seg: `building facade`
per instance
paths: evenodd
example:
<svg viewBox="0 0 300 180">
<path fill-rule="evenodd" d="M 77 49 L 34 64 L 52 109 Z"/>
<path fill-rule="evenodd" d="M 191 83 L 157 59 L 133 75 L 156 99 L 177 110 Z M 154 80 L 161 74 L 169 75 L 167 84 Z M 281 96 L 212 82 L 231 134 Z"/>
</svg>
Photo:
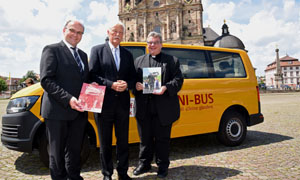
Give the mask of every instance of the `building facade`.
<svg viewBox="0 0 300 180">
<path fill-rule="evenodd" d="M 298 87 L 299 89 L 300 79 L 300 63 L 298 59 L 286 55 L 286 56 L 279 58 L 279 66 L 277 66 L 277 64 L 276 60 L 269 64 L 268 64 L 266 70 L 265 68 L 266 86 L 268 87 L 283 88 L 286 86 L 288 86 L 294 89 Z M 280 69 L 280 78 L 276 77 L 278 73 L 277 68 L 279 67 Z M 276 79 L 280 79 L 281 82 L 275 82 L 279 80 Z"/>
<path fill-rule="evenodd" d="M 154 31 L 161 33 L 162 37 L 164 43 L 193 44 L 198 45 L 204 45 L 203 32 L 203 23 L 202 17 L 203 9 L 201 0 L 119 0 L 119 20 L 125 25 L 126 31 L 124 35 L 124 41 L 128 42 L 132 41 L 137 42 L 145 42 L 149 32 Z"/>
</svg>

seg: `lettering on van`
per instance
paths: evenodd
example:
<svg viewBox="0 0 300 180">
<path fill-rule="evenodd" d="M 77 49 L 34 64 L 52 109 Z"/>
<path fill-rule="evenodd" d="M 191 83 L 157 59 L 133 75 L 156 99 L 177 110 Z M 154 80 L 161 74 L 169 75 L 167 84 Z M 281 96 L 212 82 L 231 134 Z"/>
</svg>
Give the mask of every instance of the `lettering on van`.
<svg viewBox="0 0 300 180">
<path fill-rule="evenodd" d="M 181 106 L 180 109 L 182 111 L 198 111 L 208 109 L 212 109 L 213 107 L 214 100 L 213 95 L 212 93 L 207 93 L 205 94 L 184 95 L 178 95 Z"/>
</svg>

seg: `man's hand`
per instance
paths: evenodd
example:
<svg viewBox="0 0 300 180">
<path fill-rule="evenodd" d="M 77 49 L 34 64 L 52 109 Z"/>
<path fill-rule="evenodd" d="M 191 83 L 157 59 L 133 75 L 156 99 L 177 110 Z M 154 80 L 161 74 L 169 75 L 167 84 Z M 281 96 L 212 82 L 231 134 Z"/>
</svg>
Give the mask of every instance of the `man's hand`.
<svg viewBox="0 0 300 180">
<path fill-rule="evenodd" d="M 69 105 L 70 103 L 71 108 L 80 112 L 84 112 L 84 111 L 80 105 L 78 100 L 76 99 L 78 98 L 72 97 L 70 100 Z"/>
<path fill-rule="evenodd" d="M 90 84 L 95 85 L 100 85 L 96 82 L 93 82 Z"/>
<path fill-rule="evenodd" d="M 143 90 L 143 84 L 139 82 L 137 82 L 136 85 L 136 89 L 139 91 Z"/>
<path fill-rule="evenodd" d="M 159 92 L 155 91 L 152 93 L 156 95 L 160 95 L 164 94 L 164 93 L 167 89 L 167 87 L 166 86 L 162 86 Z"/>
<path fill-rule="evenodd" d="M 118 92 L 122 92 L 126 90 L 128 86 L 126 81 L 120 80 L 116 81 L 118 82 L 113 82 L 112 86 L 111 87 L 112 89 Z"/>
</svg>

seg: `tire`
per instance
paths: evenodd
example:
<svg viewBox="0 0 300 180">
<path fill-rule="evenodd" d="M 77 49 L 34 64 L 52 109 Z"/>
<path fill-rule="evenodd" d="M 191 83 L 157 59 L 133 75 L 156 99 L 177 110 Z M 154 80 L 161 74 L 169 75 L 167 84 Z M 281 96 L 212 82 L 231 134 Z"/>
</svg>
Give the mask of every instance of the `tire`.
<svg viewBox="0 0 300 180">
<path fill-rule="evenodd" d="M 227 146 L 237 146 L 241 144 L 244 140 L 246 136 L 247 132 L 247 128 L 246 124 L 245 117 L 243 116 L 239 113 L 235 111 L 232 110 L 225 113 L 222 118 L 221 121 L 217 135 L 217 139 L 223 144 Z"/>
<path fill-rule="evenodd" d="M 41 137 L 40 139 L 39 146 L 39 154 L 41 162 L 47 167 L 49 167 L 49 145 L 48 141 L 46 137 L 46 136 L 45 132 Z M 85 134 L 81 150 L 80 159 L 81 167 L 84 165 L 88 158 L 90 153 L 90 144 L 89 139 L 87 134 Z"/>
</svg>

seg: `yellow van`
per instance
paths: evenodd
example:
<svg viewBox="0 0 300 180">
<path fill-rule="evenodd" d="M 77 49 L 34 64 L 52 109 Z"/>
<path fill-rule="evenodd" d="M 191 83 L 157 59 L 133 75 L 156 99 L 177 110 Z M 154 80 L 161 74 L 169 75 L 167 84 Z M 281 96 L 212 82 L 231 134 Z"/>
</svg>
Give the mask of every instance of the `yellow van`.
<svg viewBox="0 0 300 180">
<path fill-rule="evenodd" d="M 260 109 L 260 100 L 257 82 L 253 67 L 246 52 L 242 50 L 210 47 L 189 45 L 169 44 L 164 44 L 162 51 L 175 56 L 180 60 L 181 69 L 185 79 L 183 86 L 178 95 L 181 107 L 181 114 L 180 119 L 173 124 L 172 134 L 172 138 L 208 133 L 216 133 L 218 140 L 225 145 L 230 146 L 235 146 L 241 144 L 246 137 L 247 127 L 263 122 L 264 118 Z M 7 113 L 2 118 L 2 128 L 1 141 L 7 148 L 18 151 L 25 152 L 30 152 L 34 149 L 38 149 L 40 154 L 40 158 L 45 165 L 48 166 L 48 160 L 47 141 L 45 135 L 45 126 L 40 114 L 41 98 L 44 91 L 39 84 L 35 84 L 20 91 L 13 95 L 7 107 Z M 96 124 L 92 113 L 89 113 L 89 122 L 86 128 L 86 134 L 83 145 L 81 156 L 83 162 L 88 158 L 90 146 L 99 147 L 98 137 Z M 132 95 L 131 100 L 129 138 L 130 143 L 140 142 L 137 129 L 136 121 L 134 117 L 135 109 L 134 98 Z M 130 50 L 135 58 L 147 52 L 146 43 L 122 43 L 121 45 Z M 115 138 L 112 143 L 115 144 Z"/>
</svg>

